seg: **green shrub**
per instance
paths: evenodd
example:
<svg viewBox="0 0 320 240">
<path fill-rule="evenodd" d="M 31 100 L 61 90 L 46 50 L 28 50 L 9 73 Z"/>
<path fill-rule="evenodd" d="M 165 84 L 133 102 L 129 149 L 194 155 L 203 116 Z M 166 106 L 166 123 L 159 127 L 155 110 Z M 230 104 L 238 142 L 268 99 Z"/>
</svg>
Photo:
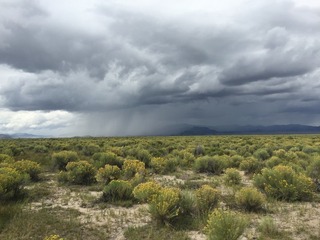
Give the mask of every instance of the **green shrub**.
<svg viewBox="0 0 320 240">
<path fill-rule="evenodd" d="M 146 173 L 140 174 L 141 173 L 137 173 L 130 179 L 130 183 L 131 183 L 133 187 L 135 187 L 140 184 L 144 182 L 145 182 L 146 175 L 144 174 Z"/>
<path fill-rule="evenodd" d="M 247 158 L 241 162 L 240 166 L 239 166 L 241 170 L 245 171 L 245 174 L 249 174 L 256 173 L 261 169 L 261 165 L 260 160 L 259 162 L 256 158 L 250 157 L 248 158 Z"/>
<path fill-rule="evenodd" d="M 128 200 L 132 199 L 132 194 L 133 188 L 130 182 L 122 180 L 112 180 L 103 190 L 103 197 L 104 201 L 111 202 Z"/>
<path fill-rule="evenodd" d="M 10 164 L 14 163 L 14 161 L 13 157 L 10 156 L 6 154 L 0 154 L 0 164 L 4 163 L 5 164 Z"/>
<path fill-rule="evenodd" d="M 96 171 L 94 167 L 89 163 L 86 161 L 81 161 L 77 162 L 69 162 L 66 167 L 67 173 L 66 171 L 67 181 L 74 184 L 87 185 L 91 184 L 95 182 L 95 175 Z"/>
<path fill-rule="evenodd" d="M 267 150 L 265 149 L 259 149 L 255 151 L 253 155 L 253 156 L 259 160 L 265 160 L 269 158 L 270 156 Z"/>
<path fill-rule="evenodd" d="M 196 213 L 197 207 L 197 200 L 195 195 L 193 191 L 181 191 L 180 196 L 179 207 L 180 205 L 180 212 L 179 214 L 183 217 L 192 216 Z"/>
<path fill-rule="evenodd" d="M 272 156 L 272 157 L 268 159 L 265 163 L 268 168 L 272 168 L 276 166 L 281 164 L 281 163 L 284 161 L 279 158 L 280 157 L 275 156 Z"/>
<path fill-rule="evenodd" d="M 46 237 L 45 236 L 44 240 L 64 240 L 66 239 L 62 238 L 58 235 L 51 235 Z"/>
<path fill-rule="evenodd" d="M 304 146 L 302 150 L 303 152 L 307 154 L 311 154 L 317 152 L 318 152 L 318 148 L 317 148 L 313 146 Z"/>
<path fill-rule="evenodd" d="M 200 214 L 204 214 L 204 215 L 208 213 L 218 205 L 219 198 L 219 194 L 218 190 L 215 189 L 208 185 L 203 185 L 202 187 L 196 190 L 196 196 L 197 204 L 197 208 Z"/>
<path fill-rule="evenodd" d="M 254 184 L 260 189 L 265 192 L 267 196 L 270 196 L 276 199 L 290 201 L 309 200 L 313 197 L 314 185 L 311 179 L 303 174 L 295 172 L 292 167 L 288 166 L 278 165 L 271 169 L 266 168 L 262 170 L 262 173 L 254 176 Z"/>
<path fill-rule="evenodd" d="M 52 159 L 54 167 L 55 168 L 56 168 L 59 170 L 64 170 L 66 169 L 66 165 L 70 162 L 78 161 L 79 159 L 77 153 L 72 151 L 60 151 L 62 152 L 53 153 L 52 155 Z"/>
<path fill-rule="evenodd" d="M 36 181 L 39 180 L 39 175 L 41 171 L 41 169 L 40 164 L 29 160 L 20 160 L 22 161 L 18 161 L 13 164 L 14 168 L 20 172 L 20 173 L 28 175 L 32 181 Z"/>
<path fill-rule="evenodd" d="M 48 148 L 46 146 L 42 145 L 36 145 L 34 148 L 34 152 L 37 153 L 48 153 Z"/>
<path fill-rule="evenodd" d="M 94 165 L 98 168 L 104 167 L 107 164 L 111 165 L 115 165 L 121 168 L 123 164 L 123 160 L 115 154 L 111 152 L 99 152 L 101 153 L 96 153 L 92 156 L 93 162 L 94 160 Z"/>
<path fill-rule="evenodd" d="M 16 169 L 8 167 L 4 167 L 0 168 L 0 200 L 3 200 L 12 199 L 19 195 L 21 191 L 23 184 L 25 180 L 25 175 L 23 175 L 16 170 Z"/>
<path fill-rule="evenodd" d="M 320 179 L 320 158 L 316 158 L 316 160 L 315 158 L 307 168 L 307 170 L 308 176 L 309 176 L 316 181 L 319 181 Z"/>
<path fill-rule="evenodd" d="M 243 233 L 248 224 L 247 220 L 241 215 L 237 213 L 227 210 L 225 211 L 221 209 L 215 209 L 209 217 L 208 222 L 205 228 L 207 234 L 208 240 L 237 240 Z"/>
<path fill-rule="evenodd" d="M 237 185 L 241 183 L 241 178 L 242 180 L 240 173 L 237 169 L 233 168 L 230 168 L 226 169 L 225 173 L 224 180 L 227 185 Z"/>
<path fill-rule="evenodd" d="M 278 157 L 282 160 L 285 160 L 286 158 L 286 154 L 287 152 L 283 149 L 277 149 L 279 150 L 275 150 L 273 153 L 273 155 Z"/>
<path fill-rule="evenodd" d="M 264 218 L 263 218 L 258 228 L 262 236 L 266 237 L 268 239 L 280 239 L 280 238 L 282 235 L 273 219 L 270 217 L 266 217 Z"/>
<path fill-rule="evenodd" d="M 188 167 L 189 167 L 193 166 L 195 159 L 194 155 L 188 151 L 186 150 L 177 151 L 179 150 L 173 150 L 171 154 L 179 163 L 179 166 Z"/>
<path fill-rule="evenodd" d="M 244 159 L 242 156 L 238 155 L 235 155 L 230 158 L 230 162 L 229 167 L 234 168 L 238 168 L 241 163 Z"/>
<path fill-rule="evenodd" d="M 147 202 L 151 200 L 153 196 L 159 193 L 159 192 L 162 188 L 158 183 L 154 182 L 146 182 L 138 185 L 134 188 L 133 193 L 134 197 L 140 201 L 141 202 Z"/>
<path fill-rule="evenodd" d="M 217 174 L 221 174 L 223 170 L 224 170 L 226 166 L 226 162 L 224 158 L 220 156 L 212 156 L 214 157 L 208 156 L 203 156 L 205 157 L 200 157 L 195 160 L 195 164 L 194 167 L 196 172 L 203 172 Z"/>
<path fill-rule="evenodd" d="M 157 158 L 152 158 L 150 163 L 150 167 L 154 170 L 155 173 L 163 174 L 174 171 L 176 166 L 176 164 L 174 161 L 174 160 L 161 157 L 155 157 Z"/>
<path fill-rule="evenodd" d="M 136 159 L 141 161 L 145 163 L 145 166 L 149 166 L 152 156 L 147 150 L 143 149 L 137 149 L 137 150 L 134 155 L 134 156 Z"/>
<path fill-rule="evenodd" d="M 104 167 L 99 169 L 96 175 L 96 180 L 99 182 L 103 182 L 104 184 L 108 184 L 110 181 L 119 179 L 120 175 L 121 175 L 121 171 L 119 167 L 117 166 L 115 166 L 107 164 Z"/>
<path fill-rule="evenodd" d="M 142 162 L 138 160 L 125 160 L 122 167 L 124 174 L 126 178 L 130 178 L 134 177 L 136 173 L 143 175 L 145 174 L 145 164 Z"/>
<path fill-rule="evenodd" d="M 193 156 L 190 152 L 186 151 L 182 151 L 183 156 L 182 157 L 182 165 L 185 166 L 192 166 L 194 163 L 195 159 L 194 154 Z"/>
<path fill-rule="evenodd" d="M 251 187 L 245 187 L 238 191 L 235 196 L 236 202 L 241 208 L 243 208 L 248 211 L 257 211 L 262 209 L 264 204 L 265 204 L 266 200 L 265 196 L 255 188 Z"/>
<path fill-rule="evenodd" d="M 100 151 L 100 147 L 96 144 L 92 143 L 88 143 L 90 144 L 84 146 L 82 150 L 82 153 L 86 156 L 91 156 L 95 153 L 101 152 Z"/>
<path fill-rule="evenodd" d="M 174 218 L 178 216 L 180 208 L 179 209 L 180 193 L 180 189 L 176 188 L 171 188 L 167 187 L 169 188 L 162 188 L 159 192 L 158 194 L 153 195 L 152 199 L 149 204 L 149 206 L 150 212 L 152 217 L 160 223 L 163 224 L 170 224 L 170 223 Z"/>
</svg>

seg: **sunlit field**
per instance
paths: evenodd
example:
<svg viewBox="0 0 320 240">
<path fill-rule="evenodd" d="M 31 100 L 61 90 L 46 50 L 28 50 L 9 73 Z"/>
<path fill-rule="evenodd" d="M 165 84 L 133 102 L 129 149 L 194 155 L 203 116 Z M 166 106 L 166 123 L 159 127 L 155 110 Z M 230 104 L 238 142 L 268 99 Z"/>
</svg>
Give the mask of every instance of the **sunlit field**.
<svg viewBox="0 0 320 240">
<path fill-rule="evenodd" d="M 250 239 L 300 239 L 311 240 L 320 239 L 320 135 L 266 135 L 262 136 L 143 137 L 44 139 L 9 139 L 0 141 L 0 239 L 9 240 L 32 240 L 119 239 L 197 239 L 223 240 Z"/>
</svg>

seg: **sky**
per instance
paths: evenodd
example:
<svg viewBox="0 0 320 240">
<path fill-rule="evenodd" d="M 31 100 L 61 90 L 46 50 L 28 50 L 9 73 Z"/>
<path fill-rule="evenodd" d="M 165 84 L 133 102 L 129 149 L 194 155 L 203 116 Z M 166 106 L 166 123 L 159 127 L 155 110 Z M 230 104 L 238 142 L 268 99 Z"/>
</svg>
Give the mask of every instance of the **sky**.
<svg viewBox="0 0 320 240">
<path fill-rule="evenodd" d="M 110 0 L 106 1 L 100 0 L 0 0 L 0 133 L 14 133 L 21 132 L 54 136 L 113 136 L 155 134 L 165 134 L 168 125 L 187 124 L 206 126 L 300 124 L 320 126 L 320 0 L 226 0 L 222 1 L 204 0 Z"/>
</svg>

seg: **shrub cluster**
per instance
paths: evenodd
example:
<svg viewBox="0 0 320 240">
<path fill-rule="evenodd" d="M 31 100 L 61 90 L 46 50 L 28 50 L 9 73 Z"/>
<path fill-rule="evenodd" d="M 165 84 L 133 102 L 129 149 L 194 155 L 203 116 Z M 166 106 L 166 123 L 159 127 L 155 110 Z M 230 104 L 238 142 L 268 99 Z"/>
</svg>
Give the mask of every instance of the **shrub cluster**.
<svg viewBox="0 0 320 240">
<path fill-rule="evenodd" d="M 170 224 L 170 221 L 174 218 L 178 216 L 180 208 L 179 209 L 180 193 L 180 189 L 176 188 L 172 188 L 166 187 L 168 188 L 162 188 L 158 193 L 158 194 L 153 195 L 153 196 L 149 204 L 149 207 L 151 215 L 154 219 L 163 224 Z"/>
<path fill-rule="evenodd" d="M 143 175 L 145 174 L 145 163 L 142 162 L 138 160 L 125 160 L 123 164 L 122 169 L 126 178 L 130 178 L 134 177 L 137 173 Z"/>
<path fill-rule="evenodd" d="M 224 170 L 226 166 L 226 162 L 224 158 L 220 156 L 203 156 L 203 157 L 196 158 L 194 167 L 197 172 L 201 172 L 217 174 L 221 174 L 223 170 Z"/>
<path fill-rule="evenodd" d="M 132 185 L 129 181 L 121 180 L 112 180 L 103 190 L 103 197 L 104 201 L 111 202 L 113 202 L 123 200 L 128 200 L 132 199 L 132 193 L 133 189 Z"/>
<path fill-rule="evenodd" d="M 71 162 L 78 161 L 78 155 L 76 152 L 70 151 L 60 151 L 62 152 L 53 153 L 52 155 L 52 159 L 54 167 L 55 168 L 56 168 L 59 170 L 65 170 L 68 163 Z"/>
<path fill-rule="evenodd" d="M 205 230 L 207 234 L 208 240 L 237 240 L 243 233 L 245 229 L 248 224 L 247 220 L 241 215 L 237 213 L 227 210 L 225 211 L 221 209 L 215 209 L 209 217 Z"/>
<path fill-rule="evenodd" d="M 111 165 L 115 165 L 121 168 L 124 161 L 115 154 L 111 152 L 98 152 L 100 153 L 96 153 L 92 156 L 93 162 L 94 160 L 94 165 L 98 168 L 104 167 L 107 164 Z"/>
<path fill-rule="evenodd" d="M 230 168 L 226 169 L 225 173 L 224 180 L 227 185 L 236 185 L 240 184 L 242 179 L 239 171 L 235 168 Z"/>
<path fill-rule="evenodd" d="M 239 166 L 241 170 L 245 171 L 245 174 L 251 174 L 256 173 L 261 169 L 262 165 L 262 163 L 258 160 L 256 158 L 250 157 L 248 158 L 247 158 L 241 162 L 240 166 Z"/>
<path fill-rule="evenodd" d="M 163 174 L 174 171 L 175 169 L 175 164 L 174 160 L 166 158 L 160 157 L 155 157 L 157 158 L 152 158 L 150 164 L 151 168 L 153 169 L 155 173 Z"/>
<path fill-rule="evenodd" d="M 208 185 L 203 185 L 198 189 L 196 190 L 196 194 L 197 208 L 200 214 L 205 214 L 209 213 L 209 211 L 213 210 L 218 204 L 220 194 L 219 194 L 218 190 L 215 189 Z"/>
<path fill-rule="evenodd" d="M 39 175 L 41 171 L 41 169 L 40 164 L 33 161 L 27 160 L 20 160 L 22 161 L 18 161 L 13 164 L 13 167 L 22 174 L 26 174 L 29 176 L 30 180 L 35 181 L 39 180 Z"/>
<path fill-rule="evenodd" d="M 307 168 L 307 172 L 309 176 L 317 182 L 319 182 L 320 178 L 320 158 L 316 158 L 316 160 L 315 158 Z"/>
<path fill-rule="evenodd" d="M 262 209 L 264 204 L 265 204 L 266 200 L 265 196 L 255 188 L 251 187 L 245 187 L 238 191 L 235 196 L 236 202 L 241 208 L 243 208 L 248 211 L 257 211 Z"/>
<path fill-rule="evenodd" d="M 96 175 L 96 180 L 105 184 L 108 184 L 110 181 L 119 179 L 121 174 L 121 171 L 119 167 L 117 166 L 106 164 L 104 167 L 99 169 Z"/>
<path fill-rule="evenodd" d="M 271 169 L 266 168 L 262 170 L 262 173 L 254 176 L 254 184 L 260 189 L 266 193 L 267 195 L 279 200 L 294 201 L 305 200 L 309 200 L 312 198 L 314 189 L 314 184 L 312 180 L 308 177 L 303 174 L 295 172 L 292 167 L 288 166 L 278 165 Z"/>
<path fill-rule="evenodd" d="M 16 169 L 8 167 L 4 167 L 0 168 L 0 200 L 3 200 L 12 199 L 19 195 L 20 192 L 22 188 L 23 184 L 25 180 L 25 176 L 18 172 Z"/>
<path fill-rule="evenodd" d="M 51 235 L 46 237 L 45 236 L 44 240 L 64 240 L 66 239 L 62 238 L 58 235 Z"/>
<path fill-rule="evenodd" d="M 138 185 L 134 188 L 133 193 L 134 197 L 140 201 L 141 202 L 147 202 L 151 200 L 153 196 L 159 193 L 162 188 L 158 183 L 154 182 L 146 182 Z"/>
<path fill-rule="evenodd" d="M 78 162 L 69 162 L 66 167 L 66 172 L 61 172 L 60 174 L 61 180 L 66 181 L 73 184 L 87 185 L 91 184 L 95 182 L 95 175 L 96 171 L 94 167 L 89 163 L 86 161 L 80 161 Z"/>
</svg>

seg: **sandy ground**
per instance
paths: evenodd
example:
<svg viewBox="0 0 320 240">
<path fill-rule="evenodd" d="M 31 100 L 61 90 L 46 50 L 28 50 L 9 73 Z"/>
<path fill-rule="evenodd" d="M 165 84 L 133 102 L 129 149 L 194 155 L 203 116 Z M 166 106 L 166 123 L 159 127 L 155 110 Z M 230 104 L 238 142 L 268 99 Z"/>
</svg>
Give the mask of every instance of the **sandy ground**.
<svg viewBox="0 0 320 240">
<path fill-rule="evenodd" d="M 63 186 L 59 186 L 57 182 L 52 180 L 48 180 L 48 186 L 51 192 L 50 196 L 45 198 L 38 202 L 31 202 L 31 209 L 52 208 L 58 207 L 75 210 L 80 213 L 78 220 L 82 223 L 97 228 L 102 228 L 107 229 L 111 240 L 125 240 L 124 231 L 129 227 L 136 227 L 145 225 L 151 222 L 151 218 L 146 204 L 140 204 L 127 208 L 108 205 L 104 208 L 91 202 L 100 198 L 102 192 L 85 190 L 75 191 L 70 188 Z M 309 240 L 311 236 L 315 239 L 320 239 L 320 203 L 315 202 L 311 203 L 296 203 L 274 202 L 266 205 L 267 212 L 258 214 L 253 213 L 247 214 L 250 219 L 250 225 L 246 230 L 240 240 L 258 239 L 259 233 L 257 229 L 262 219 L 267 216 L 272 218 L 280 231 L 288 232 L 291 239 L 296 240 Z M 173 186 L 183 184 L 185 180 L 172 176 L 167 175 L 163 176 L 154 176 L 154 180 L 164 185 Z M 188 234 L 192 240 L 202 240 L 206 239 L 205 235 L 196 231 L 189 231 Z M 227 187 L 218 187 L 222 195 L 232 194 L 232 191 Z M 250 179 L 242 173 L 243 181 L 243 185 L 252 185 Z M 206 181 L 210 180 L 210 177 L 206 177 Z"/>
</svg>

